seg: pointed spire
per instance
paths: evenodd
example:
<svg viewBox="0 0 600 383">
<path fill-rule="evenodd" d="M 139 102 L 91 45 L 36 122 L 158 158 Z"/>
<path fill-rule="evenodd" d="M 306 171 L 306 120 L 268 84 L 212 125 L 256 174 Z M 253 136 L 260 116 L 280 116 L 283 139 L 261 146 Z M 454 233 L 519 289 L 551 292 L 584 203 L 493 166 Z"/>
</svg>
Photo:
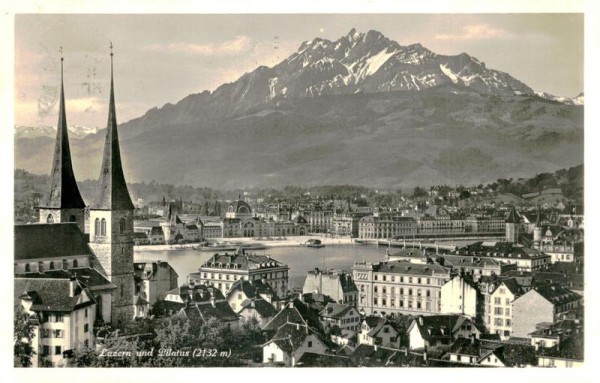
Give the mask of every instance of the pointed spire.
<svg viewBox="0 0 600 383">
<path fill-rule="evenodd" d="M 510 212 L 505 222 L 506 223 L 520 223 L 520 217 L 515 208 L 512 204 Z"/>
<path fill-rule="evenodd" d="M 98 185 L 99 189 L 93 208 L 103 210 L 133 210 L 134 206 L 131 200 L 127 187 L 122 167 L 119 142 L 118 137 L 116 113 L 114 93 L 113 68 L 113 46 L 111 41 L 110 47 L 111 65 L 111 82 L 107 131 L 103 157 Z"/>
<path fill-rule="evenodd" d="M 63 70 L 63 66 L 62 47 L 60 47 L 61 59 L 61 80 L 60 97 L 56 140 L 52 168 L 50 176 L 51 180 L 49 193 L 44 196 L 40 207 L 51 208 L 84 208 L 85 204 L 82 198 L 77 185 L 73 170 L 68 135 L 65 105 Z"/>
</svg>

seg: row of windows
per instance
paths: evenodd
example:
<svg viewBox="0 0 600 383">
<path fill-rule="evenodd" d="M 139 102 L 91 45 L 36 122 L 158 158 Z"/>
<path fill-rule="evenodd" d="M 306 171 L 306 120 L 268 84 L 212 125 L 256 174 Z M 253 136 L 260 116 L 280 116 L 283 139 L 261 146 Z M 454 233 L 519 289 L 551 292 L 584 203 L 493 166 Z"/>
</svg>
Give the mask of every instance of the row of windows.
<svg viewBox="0 0 600 383">
<path fill-rule="evenodd" d="M 430 301 L 424 302 L 419 300 L 414 304 L 413 300 L 408 300 L 408 301 L 392 299 L 389 300 L 389 306 L 388 305 L 388 301 L 386 298 L 382 298 L 380 302 L 378 298 L 373 298 L 373 306 L 389 307 L 395 307 L 412 309 L 416 307 L 416 309 L 423 309 L 423 306 L 425 306 L 425 311 L 432 311 L 433 306 Z M 440 307 L 440 302 L 438 302 L 438 311 Z M 362 296 L 361 298 L 361 303 L 364 303 Z"/>
<path fill-rule="evenodd" d="M 378 274 L 374 274 L 374 280 L 376 281 L 380 280 L 384 282 L 392 282 L 421 284 L 432 285 L 432 281 L 434 285 L 444 285 L 444 280 L 439 278 L 411 277 L 400 276 L 394 275 Z"/>
<path fill-rule="evenodd" d="M 106 219 L 104 218 L 100 219 L 96 217 L 94 224 L 94 231 L 96 236 L 106 236 Z M 119 234 L 121 235 L 125 234 L 126 230 L 126 221 L 123 217 L 119 221 Z"/>
</svg>

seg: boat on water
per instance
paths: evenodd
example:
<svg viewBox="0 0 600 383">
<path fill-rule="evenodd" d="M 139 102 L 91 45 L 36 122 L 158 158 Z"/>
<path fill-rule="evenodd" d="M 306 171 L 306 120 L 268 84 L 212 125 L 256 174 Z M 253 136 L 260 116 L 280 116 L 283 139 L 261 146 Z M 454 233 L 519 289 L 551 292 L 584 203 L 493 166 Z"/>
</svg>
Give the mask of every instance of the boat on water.
<svg viewBox="0 0 600 383">
<path fill-rule="evenodd" d="M 310 239 L 305 242 L 305 246 L 307 247 L 314 248 L 321 248 L 325 246 L 319 239 Z"/>
</svg>

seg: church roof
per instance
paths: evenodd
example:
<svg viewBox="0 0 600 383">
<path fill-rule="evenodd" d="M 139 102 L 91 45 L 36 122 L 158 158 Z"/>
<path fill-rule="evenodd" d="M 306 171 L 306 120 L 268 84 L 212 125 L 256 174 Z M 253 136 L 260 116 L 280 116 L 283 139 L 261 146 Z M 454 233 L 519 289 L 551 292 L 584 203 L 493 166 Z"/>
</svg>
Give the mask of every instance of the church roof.
<svg viewBox="0 0 600 383">
<path fill-rule="evenodd" d="M 78 188 L 73 170 L 69 142 L 65 107 L 65 103 L 63 79 L 63 60 L 61 57 L 61 88 L 56 140 L 54 151 L 54 155 L 50 177 L 50 190 L 44 196 L 39 207 L 52 208 L 79 208 L 83 209 L 85 205 Z"/>
<path fill-rule="evenodd" d="M 127 187 L 122 167 L 117 127 L 117 123 L 115 107 L 113 74 L 112 61 L 112 51 L 111 53 L 111 84 L 109 108 L 108 120 L 104 151 L 98 185 L 98 194 L 91 208 L 101 210 L 133 210 L 134 206 L 131 200 Z"/>
<path fill-rule="evenodd" d="M 23 260 L 43 258 L 61 258 L 71 256 L 92 254 L 85 237 L 76 223 L 55 223 L 53 224 L 39 224 L 15 225 L 14 230 L 14 245 L 15 249 L 14 254 L 15 260 Z"/>
</svg>

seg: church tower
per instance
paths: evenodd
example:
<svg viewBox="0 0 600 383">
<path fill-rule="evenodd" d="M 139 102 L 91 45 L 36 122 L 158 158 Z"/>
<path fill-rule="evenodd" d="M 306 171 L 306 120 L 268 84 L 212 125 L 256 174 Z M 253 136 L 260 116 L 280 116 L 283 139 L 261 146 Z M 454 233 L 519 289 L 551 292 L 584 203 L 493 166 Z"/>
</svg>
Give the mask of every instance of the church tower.
<svg viewBox="0 0 600 383">
<path fill-rule="evenodd" d="M 520 217 L 517 212 L 513 205 L 505 222 L 506 228 L 505 232 L 506 236 L 506 241 L 516 244 L 518 243 L 519 232 L 520 228 Z"/>
<path fill-rule="evenodd" d="M 40 223 L 54 223 L 75 222 L 84 234 L 84 212 L 85 204 L 80 194 L 75 178 L 72 163 L 69 142 L 65 107 L 65 103 L 63 79 L 63 57 L 61 57 L 61 86 L 56 141 L 54 151 L 54 155 L 50 177 L 50 190 L 43 198 L 39 206 L 40 218 Z"/>
<path fill-rule="evenodd" d="M 134 315 L 133 238 L 133 220 L 134 206 L 129 195 L 122 167 L 117 128 L 117 122 L 115 108 L 113 74 L 113 54 L 111 45 L 111 83 L 107 130 L 96 198 L 90 209 L 90 244 L 110 281 L 117 286 L 112 298 L 112 324 L 133 320 Z"/>
</svg>

